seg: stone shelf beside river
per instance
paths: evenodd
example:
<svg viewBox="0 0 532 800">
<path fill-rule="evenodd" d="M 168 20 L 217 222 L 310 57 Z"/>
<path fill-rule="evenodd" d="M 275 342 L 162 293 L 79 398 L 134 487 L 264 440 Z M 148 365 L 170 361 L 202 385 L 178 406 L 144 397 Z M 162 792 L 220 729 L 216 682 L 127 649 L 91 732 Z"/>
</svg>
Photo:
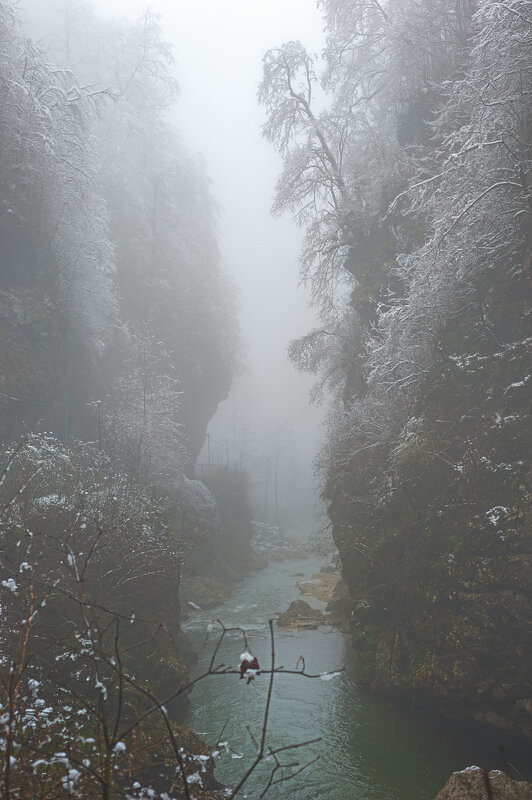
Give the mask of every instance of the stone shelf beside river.
<svg viewBox="0 0 532 800">
<path fill-rule="evenodd" d="M 327 623 L 327 616 L 321 611 L 312 607 L 303 600 L 299 599 L 292 602 L 287 610 L 281 614 L 277 620 L 277 624 L 279 627 L 295 629 L 310 629 L 317 628 L 319 624 Z"/>
<path fill-rule="evenodd" d="M 323 602 L 328 603 L 333 597 L 334 592 L 342 577 L 339 572 L 323 571 L 312 575 L 310 579 L 300 580 L 296 581 L 296 588 L 304 595 L 311 596 Z"/>
</svg>

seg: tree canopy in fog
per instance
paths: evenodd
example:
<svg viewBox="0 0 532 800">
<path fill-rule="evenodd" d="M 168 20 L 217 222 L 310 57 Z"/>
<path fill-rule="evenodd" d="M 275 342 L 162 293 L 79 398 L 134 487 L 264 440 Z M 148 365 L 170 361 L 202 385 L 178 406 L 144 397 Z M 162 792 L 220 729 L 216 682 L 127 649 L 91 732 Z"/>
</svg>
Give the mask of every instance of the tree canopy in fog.
<svg viewBox="0 0 532 800">
<path fill-rule="evenodd" d="M 86 395 L 103 400 L 114 377 L 128 365 L 128 348 L 134 362 L 139 334 L 147 330 L 168 349 L 172 378 L 188 378 L 181 412 L 188 424 L 191 448 L 196 452 L 201 443 L 202 413 L 194 417 L 194 405 L 204 403 L 211 414 L 219 391 L 226 392 L 235 360 L 237 337 L 231 288 L 220 272 L 215 228 L 216 213 L 201 158 L 188 154 L 165 118 L 178 95 L 172 56 L 154 16 L 148 11 L 136 26 L 101 21 L 86 3 L 68 4 L 57 12 L 39 2 L 37 21 L 41 48 L 47 47 L 48 56 L 20 34 L 9 3 L 2 4 L 4 56 L 2 178 L 7 188 L 4 224 L 12 256 L 2 278 L 6 289 L 41 286 L 35 303 L 48 303 L 47 325 L 54 326 L 55 343 L 48 368 L 56 372 L 55 381 L 43 386 L 40 400 L 55 404 L 63 388 L 73 394 L 71 415 L 78 424 L 91 425 L 83 408 Z M 13 374 L 12 393 L 31 403 L 32 387 Z M 209 392 L 209 380 L 220 387 Z M 80 370 L 80 357 L 89 361 Z"/>
<path fill-rule="evenodd" d="M 188 152 L 168 118 L 178 98 L 174 59 L 155 15 L 147 11 L 136 24 L 103 21 L 84 1 L 25 3 L 23 25 L 16 2 L 0 0 L 0 334 L 2 341 L 0 356 L 0 487 L 2 646 L 0 673 L 2 720 L 2 773 L 6 796 L 86 796 L 132 789 L 129 777 L 112 778 L 121 730 L 132 729 L 141 750 L 160 746 L 163 770 L 171 735 L 146 712 L 146 679 L 157 693 L 187 681 L 187 647 L 181 642 L 179 586 L 181 572 L 194 572 L 201 548 L 216 559 L 226 523 L 211 491 L 194 477 L 194 464 L 208 421 L 228 391 L 238 361 L 239 339 L 233 287 L 220 268 L 217 238 L 217 211 L 202 158 Z M 150 770 L 150 758 L 135 754 L 135 769 Z M 134 689 L 133 669 L 143 672 L 143 689 Z M 172 733 L 176 752 L 186 739 L 183 731 Z M 174 721 L 184 711 L 177 701 L 170 707 Z M 48 706 L 42 717 L 31 710 L 42 703 Z M 241 559 L 249 556 L 247 539 L 241 547 Z M 167 780 L 173 780 L 175 761 L 171 760 Z"/>
<path fill-rule="evenodd" d="M 312 111 L 312 96 L 318 89 L 319 105 L 324 105 L 316 73 L 316 60 L 296 41 L 266 53 L 259 98 L 269 114 L 263 131 L 285 158 L 273 211 L 292 210 L 307 234 L 301 262 L 301 278 L 310 282 L 325 325 L 291 346 L 295 362 L 322 373 L 332 383 L 348 348 L 347 384 L 339 380 L 354 428 L 370 443 L 396 434 L 398 422 L 408 415 L 438 357 L 443 329 L 464 304 L 478 302 L 479 284 L 499 266 L 515 277 L 528 242 L 530 150 L 528 96 L 530 25 L 515 3 L 362 3 L 356 2 L 324 2 L 328 35 L 322 81 L 328 102 L 324 111 Z"/>
<path fill-rule="evenodd" d="M 520 590 L 500 603 L 495 623 L 480 612 L 473 591 L 487 592 L 493 603 L 502 577 L 519 587 L 526 579 L 523 565 L 514 573 L 515 554 L 529 549 L 527 474 L 530 449 L 529 396 L 532 134 L 532 7 L 529 0 L 432 0 L 423 3 L 412 0 L 322 0 L 328 38 L 322 63 L 294 41 L 266 53 L 259 97 L 268 114 L 264 132 L 284 158 L 273 211 L 290 211 L 305 231 L 300 277 L 310 283 L 322 325 L 291 345 L 293 363 L 318 375 L 317 396 L 329 389 L 333 399 L 326 444 L 320 456 L 325 495 L 350 590 L 363 678 L 382 688 L 403 685 L 437 695 L 439 682 L 464 655 L 451 632 L 459 629 L 474 655 L 463 669 L 454 697 L 470 682 L 508 674 L 506 656 L 525 635 L 522 621 L 530 612 L 529 601 Z M 517 706 L 507 713 L 519 730 L 527 726 L 527 714 Z M 516 664 L 513 686 L 529 684 Z M 478 576 L 476 561 L 481 558 L 485 570 Z M 459 595 L 465 584 L 471 595 Z"/>
</svg>

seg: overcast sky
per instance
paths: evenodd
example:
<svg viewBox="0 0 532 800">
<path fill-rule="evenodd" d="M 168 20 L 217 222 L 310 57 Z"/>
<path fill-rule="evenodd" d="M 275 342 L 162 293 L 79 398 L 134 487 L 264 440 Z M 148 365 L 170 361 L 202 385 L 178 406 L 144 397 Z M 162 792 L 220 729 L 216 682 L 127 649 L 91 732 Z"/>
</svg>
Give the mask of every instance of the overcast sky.
<svg viewBox="0 0 532 800">
<path fill-rule="evenodd" d="M 290 39 L 300 39 L 313 53 L 322 51 L 321 18 L 312 0 L 154 0 L 149 7 L 160 15 L 166 38 L 174 45 L 181 96 L 175 121 L 190 148 L 204 154 L 213 184 L 213 191 L 222 208 L 220 223 L 220 243 L 224 268 L 234 276 L 240 292 L 240 316 L 249 372 L 245 388 L 238 390 L 211 424 L 213 436 L 231 436 L 230 427 L 240 413 L 244 398 L 255 397 L 251 411 L 258 426 L 264 429 L 289 421 L 295 428 L 303 471 L 310 473 L 312 457 L 317 446 L 319 425 L 323 412 L 308 405 L 308 394 L 313 378 L 297 374 L 287 361 L 286 350 L 290 340 L 308 331 L 315 323 L 314 313 L 308 308 L 308 292 L 297 288 L 297 264 L 301 235 L 289 218 L 273 219 L 269 213 L 281 162 L 259 132 L 265 117 L 255 98 L 262 71 L 263 52 Z M 136 18 L 147 5 L 143 0 L 95 0 L 103 14 Z"/>
</svg>

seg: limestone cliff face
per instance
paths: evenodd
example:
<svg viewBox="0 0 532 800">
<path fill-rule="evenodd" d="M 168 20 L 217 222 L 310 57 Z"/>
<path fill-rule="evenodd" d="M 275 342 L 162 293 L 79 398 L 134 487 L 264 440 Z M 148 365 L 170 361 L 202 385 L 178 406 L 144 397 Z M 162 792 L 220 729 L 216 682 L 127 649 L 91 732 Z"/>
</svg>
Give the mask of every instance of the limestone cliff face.
<svg viewBox="0 0 532 800">
<path fill-rule="evenodd" d="M 219 469 L 204 477 L 203 481 L 215 500 L 217 518 L 215 524 L 207 535 L 202 537 L 196 546 L 191 559 L 193 572 L 199 575 L 218 578 L 230 584 L 235 580 L 255 569 L 265 566 L 265 561 L 251 548 L 252 524 L 252 511 L 247 495 L 247 475 L 237 469 L 228 467 Z"/>
<path fill-rule="evenodd" d="M 524 323 L 525 285 L 491 287 L 492 318 L 499 319 L 499 333 L 491 342 L 479 335 L 482 323 L 472 310 L 455 319 L 442 340 L 443 355 L 427 380 L 425 397 L 419 401 L 407 426 L 399 432 L 394 448 L 357 460 L 356 466 L 330 475 L 327 490 L 335 540 L 341 554 L 343 574 L 350 591 L 349 616 L 361 680 L 379 692 L 438 710 L 444 715 L 495 728 L 504 736 L 532 737 L 532 642 L 529 628 L 532 617 L 532 517 L 530 507 L 529 341 Z"/>
<path fill-rule="evenodd" d="M 480 537 L 456 553 L 451 565 L 448 540 L 434 538 L 430 542 L 421 537 L 404 542 L 392 541 L 384 544 L 373 553 L 374 562 L 370 565 L 343 550 L 344 574 L 349 582 L 352 600 L 350 624 L 361 680 L 377 692 L 424 707 L 434 708 L 446 716 L 492 727 L 509 736 L 532 737 L 532 689 L 529 666 L 532 655 L 528 633 L 532 610 L 529 590 L 531 557 L 518 551 L 480 556 Z"/>
<path fill-rule="evenodd" d="M 180 415 L 184 425 L 187 446 L 191 454 L 191 460 L 195 462 L 204 443 L 208 423 L 215 414 L 219 404 L 228 397 L 232 379 L 232 369 L 217 351 L 213 341 L 207 342 L 197 340 L 190 342 L 189 348 L 179 360 L 178 370 L 183 389 Z"/>
</svg>

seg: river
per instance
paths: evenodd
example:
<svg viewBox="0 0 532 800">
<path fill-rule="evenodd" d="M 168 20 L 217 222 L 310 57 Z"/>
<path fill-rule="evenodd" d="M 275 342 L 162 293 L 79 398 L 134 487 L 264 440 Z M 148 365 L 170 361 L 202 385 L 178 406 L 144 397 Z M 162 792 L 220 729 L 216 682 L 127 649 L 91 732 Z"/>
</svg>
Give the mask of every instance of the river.
<svg viewBox="0 0 532 800">
<path fill-rule="evenodd" d="M 475 736 L 461 734 L 455 729 L 392 710 L 358 687 L 351 668 L 327 680 L 290 675 L 275 675 L 267 742 L 272 749 L 321 737 L 321 742 L 282 753 L 285 764 L 299 762 L 292 772 L 319 756 L 315 762 L 291 780 L 271 786 L 266 797 L 275 800 L 432 800 L 452 772 L 473 764 L 498 766 L 497 749 Z M 208 624 L 218 617 L 226 627 L 241 626 L 248 633 L 250 649 L 265 669 L 270 665 L 270 642 L 268 620 L 283 610 L 300 595 L 294 585 L 298 577 L 310 577 L 324 562 L 320 558 L 271 563 L 267 568 L 242 580 L 234 588 L 231 599 L 213 612 L 200 612 L 183 625 L 199 657 L 195 675 L 204 673 L 219 635 L 214 628 L 206 637 Z M 216 770 L 217 779 L 226 785 L 239 780 L 257 752 L 247 728 L 260 739 L 269 676 L 259 675 L 250 685 L 236 675 L 210 676 L 198 683 L 193 691 L 190 726 L 212 746 L 220 739 L 228 744 L 220 749 Z M 274 626 L 276 665 L 295 670 L 300 655 L 304 657 L 307 671 L 318 674 L 339 669 L 350 663 L 348 638 L 333 626 L 321 626 L 318 630 L 285 631 Z M 240 634 L 230 633 L 223 642 L 216 662 L 238 667 L 239 657 L 245 648 Z M 271 760 L 253 774 L 241 797 L 259 798 L 274 764 Z M 317 608 L 325 607 L 320 601 L 304 598 Z"/>
</svg>

